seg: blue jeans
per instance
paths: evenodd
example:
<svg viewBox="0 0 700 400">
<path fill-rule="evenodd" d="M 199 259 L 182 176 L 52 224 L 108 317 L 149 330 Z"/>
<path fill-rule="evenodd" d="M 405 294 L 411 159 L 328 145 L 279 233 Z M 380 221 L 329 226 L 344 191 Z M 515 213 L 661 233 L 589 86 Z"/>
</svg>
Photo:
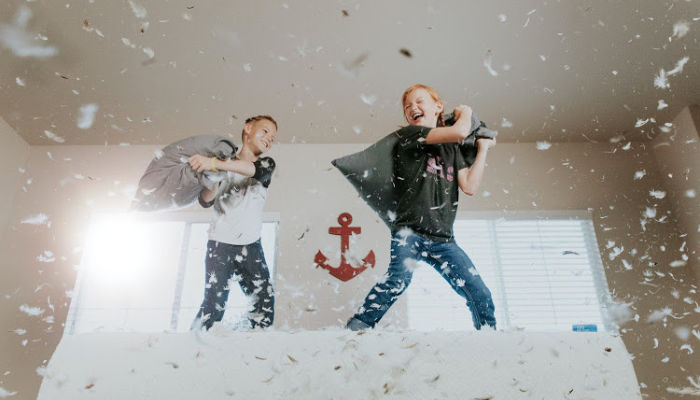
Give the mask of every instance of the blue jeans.
<svg viewBox="0 0 700 400">
<path fill-rule="evenodd" d="M 466 300 L 466 305 L 470 309 L 475 328 L 480 329 L 485 325 L 496 328 L 495 310 L 491 294 L 474 267 L 472 262 L 464 251 L 454 242 L 436 242 L 406 230 L 393 233 L 391 243 L 391 261 L 384 280 L 377 283 L 370 291 L 360 309 L 347 324 L 350 329 L 374 327 L 409 285 L 411 281 L 416 262 L 424 261 L 431 265 L 448 283 L 456 293 Z"/>
<path fill-rule="evenodd" d="M 239 278 L 238 282 L 245 295 L 253 297 L 253 303 L 248 315 L 251 328 L 272 326 L 274 318 L 274 293 L 260 240 L 247 245 L 235 245 L 209 240 L 207 244 L 207 255 L 205 261 L 206 269 L 204 299 L 192 325 L 193 329 L 205 328 L 210 329 L 214 323 L 220 321 L 223 317 L 226 303 L 229 293 L 229 280 L 236 274 Z"/>
</svg>

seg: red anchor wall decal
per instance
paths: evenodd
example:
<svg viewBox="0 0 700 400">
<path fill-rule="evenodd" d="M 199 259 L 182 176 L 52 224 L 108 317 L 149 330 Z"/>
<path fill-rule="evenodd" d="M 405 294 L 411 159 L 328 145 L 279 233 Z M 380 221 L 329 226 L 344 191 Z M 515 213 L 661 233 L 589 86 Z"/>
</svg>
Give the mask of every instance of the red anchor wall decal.
<svg viewBox="0 0 700 400">
<path fill-rule="evenodd" d="M 346 212 L 339 215 L 338 220 L 340 227 L 329 227 L 329 234 L 337 235 L 341 235 L 341 263 L 337 268 L 326 264 L 327 259 L 319 249 L 314 260 L 317 267 L 321 267 L 329 271 L 330 274 L 343 281 L 347 281 L 353 278 L 365 270 L 369 266 L 373 268 L 375 264 L 375 255 L 371 250 L 363 260 L 362 266 L 356 268 L 346 262 L 345 254 L 349 247 L 349 238 L 352 233 L 359 234 L 362 228 L 349 226 L 352 221 L 352 215 Z"/>
</svg>

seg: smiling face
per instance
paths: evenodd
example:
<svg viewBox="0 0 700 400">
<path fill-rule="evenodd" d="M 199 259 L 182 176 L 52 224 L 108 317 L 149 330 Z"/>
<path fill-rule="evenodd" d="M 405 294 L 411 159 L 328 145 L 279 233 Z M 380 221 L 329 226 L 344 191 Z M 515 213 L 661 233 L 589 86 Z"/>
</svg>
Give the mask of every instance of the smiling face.
<svg viewBox="0 0 700 400">
<path fill-rule="evenodd" d="M 409 125 L 417 125 L 431 127 L 437 127 L 438 117 L 443 110 L 443 105 L 440 100 L 433 97 L 429 91 L 423 88 L 416 88 L 406 93 L 403 98 L 404 116 Z"/>
<path fill-rule="evenodd" d="M 254 154 L 258 155 L 269 151 L 276 139 L 277 133 L 277 129 L 274 123 L 267 119 L 260 119 L 249 122 L 244 125 L 244 145 L 249 146 Z"/>
</svg>

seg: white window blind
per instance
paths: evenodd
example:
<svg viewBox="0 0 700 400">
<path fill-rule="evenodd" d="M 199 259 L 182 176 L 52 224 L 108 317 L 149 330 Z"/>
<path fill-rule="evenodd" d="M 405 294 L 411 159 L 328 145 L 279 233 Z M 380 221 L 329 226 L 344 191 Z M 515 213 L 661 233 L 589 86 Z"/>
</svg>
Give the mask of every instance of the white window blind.
<svg viewBox="0 0 700 400">
<path fill-rule="evenodd" d="M 574 216 L 502 218 L 458 218 L 453 229 L 456 240 L 469 256 L 492 293 L 499 328 L 521 328 L 544 331 L 559 330 L 571 331 L 575 325 L 595 325 L 597 330 L 610 329 L 600 304 L 608 291 L 590 217 L 581 217 L 580 213 Z M 425 265 L 415 271 L 413 282 L 407 290 L 409 326 L 413 329 L 424 330 L 442 329 L 449 330 L 463 329 L 474 330 L 471 316 L 464 302 L 432 268 Z"/>
<path fill-rule="evenodd" d="M 67 321 L 65 334 L 93 332 L 138 332 L 187 331 L 191 324 L 203 299 L 205 279 L 205 260 L 210 212 L 176 214 L 149 220 L 136 221 L 122 216 L 111 216 L 95 218 L 89 230 Z M 261 237 L 263 249 L 272 279 L 275 271 L 278 217 L 274 215 L 266 214 Z M 239 323 L 248 308 L 248 300 L 235 281 L 231 286 L 223 322 L 232 325 Z"/>
</svg>

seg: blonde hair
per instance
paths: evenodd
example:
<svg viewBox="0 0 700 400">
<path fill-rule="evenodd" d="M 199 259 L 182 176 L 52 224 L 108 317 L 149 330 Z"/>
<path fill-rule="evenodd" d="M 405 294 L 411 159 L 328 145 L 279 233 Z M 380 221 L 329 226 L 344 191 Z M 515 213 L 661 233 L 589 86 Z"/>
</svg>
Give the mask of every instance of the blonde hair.
<svg viewBox="0 0 700 400">
<path fill-rule="evenodd" d="M 434 89 L 426 85 L 420 84 L 414 84 L 405 90 L 402 96 L 402 107 L 405 107 L 405 103 L 407 98 L 410 94 L 416 90 L 421 89 L 426 90 L 434 101 L 439 103 L 444 104 L 438 92 Z M 440 127 L 445 125 L 444 120 L 444 111 L 438 115 L 437 126 Z"/>
</svg>

